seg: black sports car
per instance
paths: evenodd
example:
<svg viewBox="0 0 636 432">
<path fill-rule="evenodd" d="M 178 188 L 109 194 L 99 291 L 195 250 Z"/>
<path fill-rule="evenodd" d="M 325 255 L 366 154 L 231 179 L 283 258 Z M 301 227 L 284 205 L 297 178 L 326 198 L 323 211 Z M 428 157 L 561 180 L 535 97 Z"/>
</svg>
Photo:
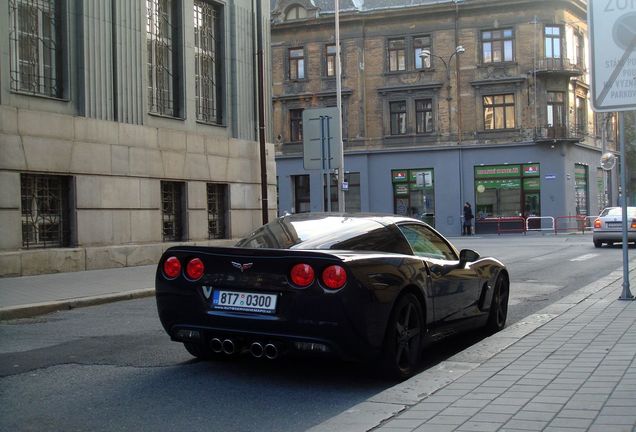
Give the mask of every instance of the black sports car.
<svg viewBox="0 0 636 432">
<path fill-rule="evenodd" d="M 449 333 L 482 326 L 492 333 L 502 329 L 506 322 L 509 292 L 509 275 L 504 265 L 494 258 L 482 258 L 474 251 L 466 249 L 459 252 L 440 234 L 428 225 L 415 219 L 390 215 L 359 215 L 320 213 L 283 216 L 261 227 L 233 247 L 173 246 L 162 255 L 156 274 L 156 297 L 160 320 L 172 339 L 183 343 L 191 354 L 202 359 L 249 353 L 253 356 L 273 359 L 287 352 L 331 353 L 346 359 L 367 360 L 381 365 L 384 371 L 395 377 L 405 378 L 414 373 L 424 345 Z"/>
</svg>

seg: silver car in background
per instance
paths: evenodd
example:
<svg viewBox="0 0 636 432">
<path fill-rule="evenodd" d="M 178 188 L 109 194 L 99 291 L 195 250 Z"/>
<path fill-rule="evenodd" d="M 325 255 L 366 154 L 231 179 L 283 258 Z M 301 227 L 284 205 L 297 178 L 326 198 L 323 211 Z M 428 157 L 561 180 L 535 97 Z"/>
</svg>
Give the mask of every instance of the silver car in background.
<svg viewBox="0 0 636 432">
<path fill-rule="evenodd" d="M 605 242 L 611 247 L 615 242 L 622 243 L 622 207 L 609 207 L 604 209 L 594 221 L 593 232 L 593 242 L 595 247 L 600 248 Z M 636 207 L 627 207 L 628 237 L 628 242 L 636 242 Z"/>
</svg>

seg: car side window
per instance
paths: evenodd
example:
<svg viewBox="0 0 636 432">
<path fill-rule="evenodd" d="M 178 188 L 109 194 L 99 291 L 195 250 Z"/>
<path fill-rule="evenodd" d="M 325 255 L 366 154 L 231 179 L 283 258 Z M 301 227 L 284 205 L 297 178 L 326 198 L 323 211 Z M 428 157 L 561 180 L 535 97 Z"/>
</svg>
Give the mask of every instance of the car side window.
<svg viewBox="0 0 636 432">
<path fill-rule="evenodd" d="M 456 254 L 444 239 L 439 235 L 425 226 L 412 224 L 399 225 L 400 230 L 413 250 L 415 255 L 425 257 L 449 260 L 453 261 L 458 259 Z"/>
</svg>

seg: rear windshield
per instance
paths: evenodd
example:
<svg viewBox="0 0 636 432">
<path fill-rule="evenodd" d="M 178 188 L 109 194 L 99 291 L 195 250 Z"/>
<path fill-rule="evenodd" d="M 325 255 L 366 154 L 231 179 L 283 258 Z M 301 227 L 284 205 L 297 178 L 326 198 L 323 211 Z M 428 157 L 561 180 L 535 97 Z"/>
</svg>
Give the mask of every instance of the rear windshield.
<svg viewBox="0 0 636 432">
<path fill-rule="evenodd" d="M 601 217 L 606 216 L 616 216 L 621 217 L 622 215 L 622 208 L 620 207 L 611 207 L 603 210 L 600 215 Z M 628 207 L 627 210 L 627 214 L 629 218 L 635 218 L 636 216 L 636 207 Z"/>
<path fill-rule="evenodd" d="M 332 249 L 338 244 L 363 236 L 370 232 L 379 230 L 384 232 L 386 228 L 378 222 L 372 219 L 339 217 L 330 216 L 306 218 L 299 215 L 279 218 L 261 227 L 247 237 L 236 244 L 237 247 L 260 248 L 305 249 Z"/>
</svg>

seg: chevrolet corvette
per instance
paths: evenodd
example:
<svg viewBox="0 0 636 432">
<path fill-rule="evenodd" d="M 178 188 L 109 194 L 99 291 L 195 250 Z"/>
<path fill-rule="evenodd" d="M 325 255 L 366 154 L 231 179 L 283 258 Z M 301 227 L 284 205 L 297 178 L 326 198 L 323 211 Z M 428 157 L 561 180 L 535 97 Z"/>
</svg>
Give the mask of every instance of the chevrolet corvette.
<svg viewBox="0 0 636 432">
<path fill-rule="evenodd" d="M 229 358 L 243 354 L 272 360 L 284 354 L 300 353 L 336 355 L 344 359 L 370 362 L 392 377 L 405 380 L 416 371 L 422 352 L 442 337 L 464 330 L 479 328 L 491 333 L 501 330 L 506 322 L 509 293 L 509 273 L 498 259 L 483 257 L 471 249 L 458 250 L 436 230 L 419 220 L 393 215 L 305 213 L 283 216 L 259 228 L 232 247 L 177 246 L 169 248 L 160 259 L 156 274 L 156 300 L 161 323 L 172 340 L 183 343 L 188 352 L 199 359 Z"/>
</svg>

